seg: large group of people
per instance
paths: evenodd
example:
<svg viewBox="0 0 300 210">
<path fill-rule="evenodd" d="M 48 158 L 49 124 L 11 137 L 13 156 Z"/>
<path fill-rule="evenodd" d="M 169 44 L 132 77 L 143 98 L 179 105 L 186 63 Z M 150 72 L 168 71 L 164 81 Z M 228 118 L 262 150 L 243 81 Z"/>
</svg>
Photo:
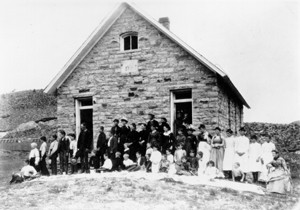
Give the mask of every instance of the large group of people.
<svg viewBox="0 0 300 210">
<path fill-rule="evenodd" d="M 236 135 L 231 129 L 227 129 L 224 134 L 218 126 L 210 133 L 206 130 L 206 126 L 202 124 L 198 127 L 198 131 L 191 125 L 182 121 L 176 122 L 176 132 L 173 133 L 166 119 L 162 117 L 158 122 L 153 114 L 148 114 L 148 123 L 138 123 L 139 129 L 135 123 L 128 124 L 128 119 L 114 120 L 107 137 L 102 126 L 100 127 L 95 148 L 93 146 L 93 136 L 85 123 L 81 123 L 81 130 L 77 142 L 75 133 L 66 134 L 64 130 L 60 130 L 49 138 L 51 143 L 47 152 L 47 137 L 41 137 L 42 143 L 39 150 L 36 143 L 31 144 L 32 149 L 29 155 L 29 160 L 19 176 L 25 179 L 41 174 L 46 176 L 50 175 L 48 168 L 51 167 L 51 175 L 58 175 L 57 165 L 59 160 L 59 170 L 61 174 L 88 173 L 92 170 L 100 173 L 106 172 L 126 170 L 131 172 L 136 171 L 142 171 L 154 173 L 165 173 L 192 176 L 197 176 L 204 179 L 213 180 L 218 178 L 250 183 L 263 182 L 267 183 L 267 188 L 270 192 L 285 193 L 290 191 L 290 184 L 289 171 L 285 161 L 279 154 L 272 140 L 272 135 L 259 138 L 254 134 L 247 138 L 245 128 L 241 127 Z"/>
</svg>

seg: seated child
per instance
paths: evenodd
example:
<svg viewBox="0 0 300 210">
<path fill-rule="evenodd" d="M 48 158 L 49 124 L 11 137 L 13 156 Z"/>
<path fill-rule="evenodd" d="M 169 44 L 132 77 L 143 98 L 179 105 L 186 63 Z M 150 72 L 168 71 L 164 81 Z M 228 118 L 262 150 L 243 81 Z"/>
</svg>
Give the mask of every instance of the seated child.
<svg viewBox="0 0 300 210">
<path fill-rule="evenodd" d="M 158 173 L 159 171 L 160 164 L 161 158 L 161 154 L 158 150 L 159 146 L 155 144 L 153 146 L 153 152 L 151 153 L 150 160 L 152 164 L 151 169 L 152 173 Z"/>
<path fill-rule="evenodd" d="M 149 141 L 146 145 L 146 155 L 150 155 L 150 157 L 153 151 L 152 146 L 151 148 L 151 144 Z"/>
<path fill-rule="evenodd" d="M 124 168 L 123 163 L 121 156 L 121 153 L 120 152 L 116 152 L 115 154 L 115 158 L 113 160 L 113 164 L 112 171 L 120 171 Z"/>
<path fill-rule="evenodd" d="M 176 150 L 174 154 L 174 161 L 176 165 L 176 171 L 177 169 L 178 171 L 177 166 L 178 168 L 181 163 L 182 157 L 185 156 L 186 156 L 186 151 L 181 148 L 183 148 L 183 144 L 178 144 Z"/>
<path fill-rule="evenodd" d="M 107 153 L 104 154 L 104 159 L 105 159 L 104 163 L 100 168 L 95 171 L 100 172 L 104 171 L 102 172 L 107 172 L 111 171 L 112 167 L 112 163 L 111 158 L 110 160 Z"/>
<path fill-rule="evenodd" d="M 187 162 L 187 158 L 184 156 L 183 156 L 180 163 L 179 164 L 177 168 L 177 170 L 176 174 L 179 175 L 187 175 L 185 176 L 195 175 L 191 172 L 190 168 L 190 164 Z"/>
<path fill-rule="evenodd" d="M 145 166 L 146 172 L 151 172 L 152 164 L 150 160 L 150 156 L 152 155 L 149 154 L 147 155 L 146 156 Z"/>
<path fill-rule="evenodd" d="M 240 163 L 236 162 L 233 164 L 232 175 L 232 180 L 234 181 L 238 181 L 243 182 L 245 177 L 244 173 L 243 172 L 240 168 Z"/>
<path fill-rule="evenodd" d="M 204 175 L 211 181 L 215 180 L 214 179 L 219 177 L 219 171 L 215 166 L 215 165 L 214 161 L 210 161 L 212 160 L 208 161 L 207 166 L 204 172 Z"/>
<path fill-rule="evenodd" d="M 167 159 L 170 163 L 171 164 L 175 163 L 174 162 L 174 157 L 171 153 L 171 150 L 169 149 L 166 150 Z"/>
<path fill-rule="evenodd" d="M 135 163 L 130 159 L 129 158 L 129 154 L 125 153 L 123 156 L 124 160 L 123 159 L 123 164 L 126 171 L 128 169 L 132 166 L 137 164 Z"/>
<path fill-rule="evenodd" d="M 164 156 L 163 154 L 161 158 L 159 172 L 161 172 L 168 173 L 170 165 L 170 163 L 167 159 L 167 155 L 165 153 Z"/>
<path fill-rule="evenodd" d="M 136 152 L 136 158 L 137 160 L 136 165 L 132 165 L 129 169 L 128 167 L 128 171 L 135 171 L 144 170 L 145 168 L 145 157 L 143 157 L 141 156 L 141 152 L 137 151 L 139 152 Z"/>
<path fill-rule="evenodd" d="M 30 162 L 29 160 L 25 160 L 25 166 L 21 169 L 20 173 L 14 173 L 12 176 L 12 181 L 11 179 L 10 184 L 16 183 L 20 183 L 26 180 L 31 180 L 37 177 L 37 173 L 36 169 L 32 166 L 31 167 Z"/>
<path fill-rule="evenodd" d="M 190 157 L 188 157 L 187 162 L 189 163 L 191 172 L 195 175 L 197 173 L 198 165 L 198 160 L 195 156 L 195 154 L 194 150 L 190 150 Z"/>
<path fill-rule="evenodd" d="M 204 172 L 206 168 L 206 164 L 203 160 L 203 152 L 199 151 L 197 154 L 197 156 L 196 156 L 198 160 L 198 169 L 197 173 L 198 171 L 198 176 L 200 176 L 204 175 Z"/>
</svg>

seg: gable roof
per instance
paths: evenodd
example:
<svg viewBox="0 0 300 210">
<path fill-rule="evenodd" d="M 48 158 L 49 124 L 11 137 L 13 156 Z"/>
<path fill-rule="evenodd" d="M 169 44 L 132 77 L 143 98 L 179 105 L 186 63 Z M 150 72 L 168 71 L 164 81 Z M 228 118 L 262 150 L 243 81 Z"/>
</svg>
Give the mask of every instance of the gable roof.
<svg viewBox="0 0 300 210">
<path fill-rule="evenodd" d="M 188 45 L 180 39 L 174 34 L 169 30 L 167 29 L 157 21 L 136 6 L 130 3 L 124 2 L 120 4 L 108 15 L 92 33 L 88 38 L 64 66 L 61 70 L 48 85 L 44 90 L 44 92 L 49 93 L 54 93 L 63 83 L 69 76 L 77 66 L 84 58 L 120 16 L 127 7 L 131 9 L 142 17 L 170 39 L 176 43 L 180 46 L 191 55 L 210 70 L 214 72 L 221 77 L 241 102 L 248 108 L 251 108 L 237 89 L 233 84 L 226 73 L 224 72 Z"/>
</svg>

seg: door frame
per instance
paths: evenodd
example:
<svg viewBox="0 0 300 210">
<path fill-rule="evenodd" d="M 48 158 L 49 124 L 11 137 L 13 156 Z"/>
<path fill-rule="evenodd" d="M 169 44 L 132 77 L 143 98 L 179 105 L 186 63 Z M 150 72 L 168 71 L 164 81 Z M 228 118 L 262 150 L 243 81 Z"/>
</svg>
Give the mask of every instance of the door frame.
<svg viewBox="0 0 300 210">
<path fill-rule="evenodd" d="M 171 131 L 174 132 L 174 121 L 176 117 L 176 104 L 181 103 L 191 102 L 192 108 L 191 107 L 192 115 L 191 117 L 193 122 L 193 112 L 194 114 L 193 105 L 193 98 L 192 89 L 179 89 L 177 90 L 172 90 L 170 91 L 171 95 L 170 106 L 171 111 L 170 109 L 171 117 L 170 115 L 171 121 Z M 181 99 L 175 99 L 176 92 L 186 91 L 189 90 L 191 91 L 191 98 Z"/>
<path fill-rule="evenodd" d="M 81 120 L 81 116 L 80 111 L 83 110 L 92 109 L 93 112 L 93 98 L 92 96 L 90 97 L 85 97 L 79 98 L 75 98 L 75 120 L 76 126 L 75 124 L 76 128 L 76 139 L 78 140 L 79 135 L 80 131 Z M 92 98 L 92 105 L 88 106 L 82 106 L 81 102 L 86 99 L 88 98 Z"/>
</svg>

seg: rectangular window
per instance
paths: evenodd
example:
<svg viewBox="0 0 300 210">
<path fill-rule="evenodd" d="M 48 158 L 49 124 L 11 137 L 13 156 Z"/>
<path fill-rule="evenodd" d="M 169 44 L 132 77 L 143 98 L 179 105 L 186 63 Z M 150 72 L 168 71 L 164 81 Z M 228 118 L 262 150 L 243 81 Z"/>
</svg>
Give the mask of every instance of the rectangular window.
<svg viewBox="0 0 300 210">
<path fill-rule="evenodd" d="M 125 33 L 120 35 L 120 50 L 123 51 L 134 50 L 138 49 L 138 36 L 137 32 L 127 32 Z"/>
</svg>

